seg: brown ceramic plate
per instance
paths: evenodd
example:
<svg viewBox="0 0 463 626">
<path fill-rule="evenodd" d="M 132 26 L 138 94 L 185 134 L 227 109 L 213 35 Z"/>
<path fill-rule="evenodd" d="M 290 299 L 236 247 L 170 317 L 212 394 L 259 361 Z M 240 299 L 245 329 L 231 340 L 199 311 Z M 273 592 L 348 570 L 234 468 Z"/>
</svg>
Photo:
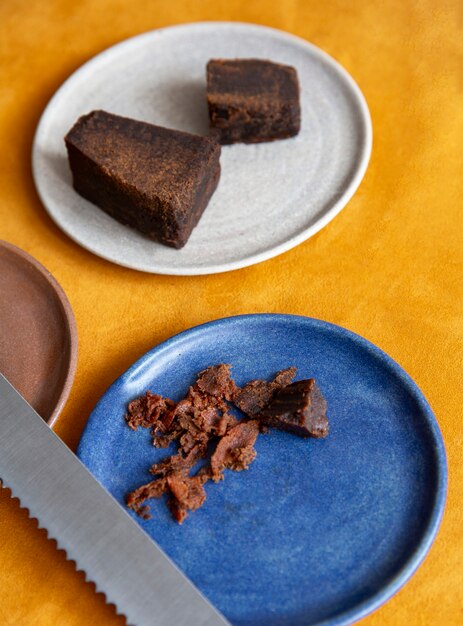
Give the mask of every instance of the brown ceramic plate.
<svg viewBox="0 0 463 626">
<path fill-rule="evenodd" d="M 4 241 L 0 241 L 0 370 L 44 419 L 51 425 L 55 422 L 69 394 L 77 363 L 77 331 L 73 313 L 64 291 L 50 273 L 32 257 L 18 248 Z"/>
</svg>

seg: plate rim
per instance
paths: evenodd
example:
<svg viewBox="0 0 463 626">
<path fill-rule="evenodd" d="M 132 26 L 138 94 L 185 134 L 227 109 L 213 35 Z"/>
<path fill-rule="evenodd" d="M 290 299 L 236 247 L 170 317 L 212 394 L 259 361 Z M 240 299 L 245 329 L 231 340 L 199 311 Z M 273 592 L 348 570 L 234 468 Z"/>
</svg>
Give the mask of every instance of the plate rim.
<svg viewBox="0 0 463 626">
<path fill-rule="evenodd" d="M 4 240 L 0 239 L 0 247 L 7 250 L 28 263 L 45 279 L 60 303 L 66 327 L 66 332 L 69 342 L 69 359 L 67 364 L 66 373 L 59 397 L 51 414 L 46 421 L 50 427 L 54 426 L 69 396 L 75 375 L 77 365 L 78 345 L 78 338 L 76 320 L 70 303 L 62 287 L 48 269 L 30 254 L 24 250 L 13 244 Z"/>
<path fill-rule="evenodd" d="M 364 601 L 332 618 L 314 623 L 311 626 L 347 626 L 365 617 L 383 605 L 407 583 L 425 559 L 438 533 L 445 509 L 448 480 L 448 467 L 445 446 L 438 422 L 429 403 L 415 381 L 411 377 L 396 361 L 380 348 L 362 336 L 337 324 L 312 317 L 281 313 L 254 313 L 230 316 L 216 319 L 192 327 L 180 332 L 161 342 L 143 354 L 113 382 L 101 396 L 90 414 L 81 436 L 76 453 L 80 459 L 81 448 L 90 420 L 95 421 L 100 408 L 108 395 L 116 390 L 122 383 L 127 382 L 136 371 L 144 367 L 162 351 L 169 350 L 181 341 L 199 335 L 206 329 L 231 324 L 251 321 L 255 319 L 266 322 L 275 321 L 304 324 L 327 331 L 352 341 L 361 348 L 371 353 L 393 371 L 418 403 L 429 430 L 429 435 L 435 452 L 437 480 L 434 503 L 431 514 L 416 548 L 389 582 Z"/>
<path fill-rule="evenodd" d="M 32 147 L 32 174 L 36 190 L 47 213 L 58 227 L 73 241 L 93 254 L 119 266 L 154 274 L 183 276 L 216 274 L 239 269 L 257 264 L 280 255 L 303 243 L 322 229 L 339 214 L 352 198 L 359 187 L 366 173 L 371 156 L 373 140 L 372 119 L 365 97 L 354 79 L 346 69 L 329 54 L 314 44 L 294 34 L 269 26 L 238 21 L 203 21 L 172 25 L 150 30 L 127 38 L 107 48 L 93 56 L 77 68 L 59 87 L 48 102 L 42 113 L 35 132 Z M 62 95 L 73 89 L 73 84 L 80 76 L 112 55 L 116 49 L 138 45 L 140 41 L 160 36 L 167 31 L 186 31 L 197 30 L 204 28 L 231 28 L 253 30 L 257 33 L 266 32 L 287 40 L 297 46 L 307 49 L 335 71 L 337 76 L 349 87 L 350 93 L 355 99 L 355 103 L 362 126 L 363 139 L 360 150 L 360 156 L 353 173 L 341 196 L 336 199 L 327 211 L 312 224 L 287 240 L 263 251 L 245 256 L 238 260 L 211 265 L 174 268 L 154 263 L 148 265 L 128 262 L 121 258 L 114 259 L 114 255 L 106 254 L 104 250 L 97 252 L 58 220 L 46 203 L 47 186 L 39 174 L 40 155 L 38 146 L 45 126 L 53 116 L 56 107 Z"/>
</svg>

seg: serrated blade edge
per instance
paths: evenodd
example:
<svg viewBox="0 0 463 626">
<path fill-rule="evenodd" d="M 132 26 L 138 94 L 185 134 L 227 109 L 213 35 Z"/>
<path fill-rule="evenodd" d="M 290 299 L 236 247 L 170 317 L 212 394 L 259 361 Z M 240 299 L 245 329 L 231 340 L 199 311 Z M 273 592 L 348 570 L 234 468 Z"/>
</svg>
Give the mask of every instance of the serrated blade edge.
<svg viewBox="0 0 463 626">
<path fill-rule="evenodd" d="M 100 484 L 4 377 L 0 373 L 0 477 L 30 513 L 76 564 L 106 597 L 109 602 L 114 604 L 133 626 L 223 626 L 229 623 L 224 618 L 191 583 L 106 490 Z"/>
</svg>

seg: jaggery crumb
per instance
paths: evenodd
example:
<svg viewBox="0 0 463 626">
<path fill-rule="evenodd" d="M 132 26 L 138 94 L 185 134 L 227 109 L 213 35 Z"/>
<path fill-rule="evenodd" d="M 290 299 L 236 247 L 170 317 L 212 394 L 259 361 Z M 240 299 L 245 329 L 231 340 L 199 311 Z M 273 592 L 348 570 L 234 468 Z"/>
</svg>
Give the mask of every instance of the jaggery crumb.
<svg viewBox="0 0 463 626">
<path fill-rule="evenodd" d="M 194 511 L 201 507 L 206 499 L 206 495 L 201 478 L 197 476 L 193 477 L 186 476 L 176 473 L 167 477 L 167 482 L 171 493 L 171 497 L 169 503 L 169 507 L 176 521 L 181 524 L 187 516 L 189 511 Z"/>
<path fill-rule="evenodd" d="M 231 376 L 231 366 L 227 364 L 218 364 L 220 365 L 210 367 L 199 373 L 196 384 L 200 390 L 209 395 L 229 401 L 232 401 L 237 390 L 237 388 Z"/>
<path fill-rule="evenodd" d="M 127 506 L 144 519 L 150 519 L 149 507 L 144 505 L 145 501 L 152 498 L 159 498 L 168 491 L 167 478 L 159 478 L 136 489 L 127 496 L 126 500 Z"/>
<path fill-rule="evenodd" d="M 137 430 L 138 426 L 146 428 L 154 425 L 174 404 L 170 399 L 147 391 L 144 396 L 136 399 L 129 404 L 125 418 L 128 426 L 133 430 Z"/>
<path fill-rule="evenodd" d="M 211 458 L 211 465 L 212 479 L 215 483 L 223 479 L 223 469 L 227 468 L 236 471 L 241 471 L 248 468 L 249 464 L 254 460 L 256 453 L 253 447 L 259 433 L 259 423 L 255 420 L 249 421 L 242 421 L 228 431 L 226 435 L 221 438 Z"/>
</svg>

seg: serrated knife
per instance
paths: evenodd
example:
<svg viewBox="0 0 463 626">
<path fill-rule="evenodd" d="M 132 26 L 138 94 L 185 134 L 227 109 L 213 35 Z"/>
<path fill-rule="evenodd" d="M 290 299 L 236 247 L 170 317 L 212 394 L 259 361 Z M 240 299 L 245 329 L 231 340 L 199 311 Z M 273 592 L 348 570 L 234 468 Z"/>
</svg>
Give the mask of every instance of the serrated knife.
<svg viewBox="0 0 463 626">
<path fill-rule="evenodd" d="M 0 373 L 0 478 L 12 493 L 57 543 L 96 586 L 127 620 L 132 626 L 224 626 L 230 624 L 205 598 L 90 473 L 80 461 L 5 378 Z"/>
</svg>

